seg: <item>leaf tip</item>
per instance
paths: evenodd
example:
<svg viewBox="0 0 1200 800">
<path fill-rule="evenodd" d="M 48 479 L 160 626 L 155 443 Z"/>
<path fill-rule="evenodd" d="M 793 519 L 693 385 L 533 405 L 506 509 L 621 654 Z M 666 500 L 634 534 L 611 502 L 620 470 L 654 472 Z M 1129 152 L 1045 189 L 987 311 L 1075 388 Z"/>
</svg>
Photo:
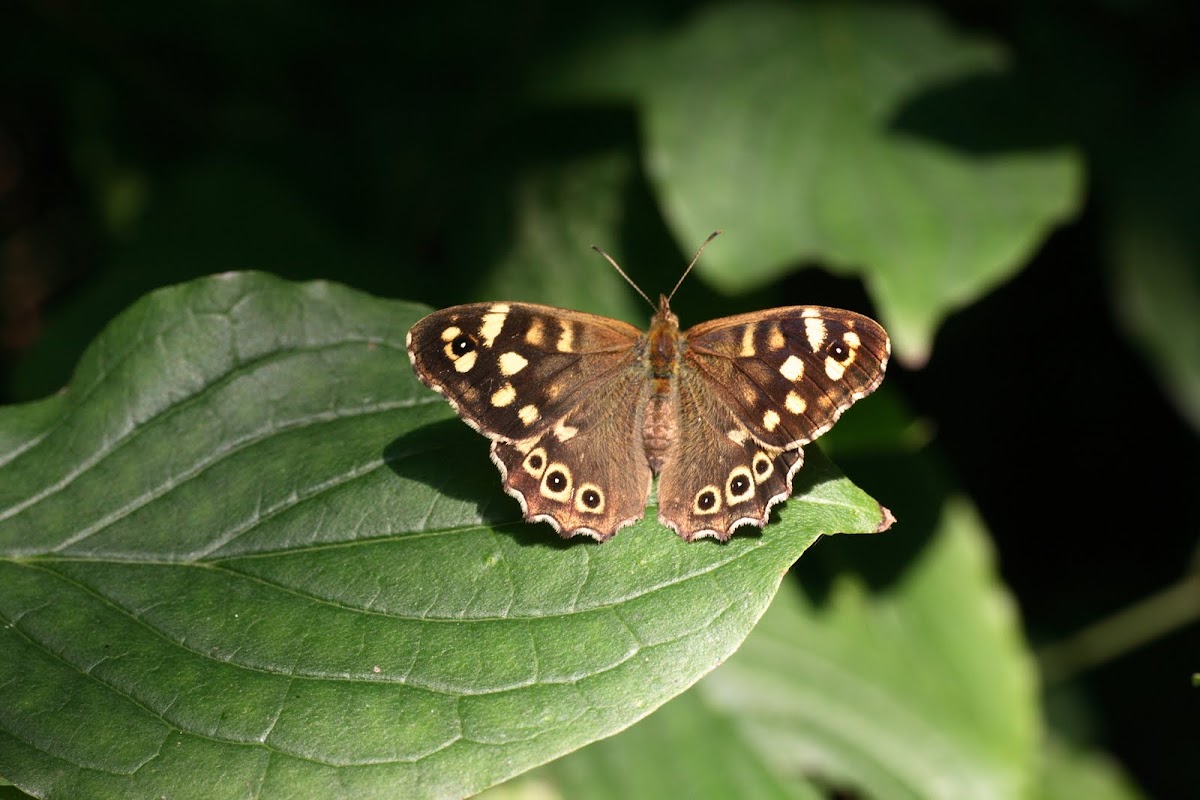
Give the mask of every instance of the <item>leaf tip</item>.
<svg viewBox="0 0 1200 800">
<path fill-rule="evenodd" d="M 896 519 L 890 509 L 880 504 L 879 507 L 881 514 L 881 519 L 879 525 L 875 528 L 875 533 L 881 533 L 889 530 L 896 521 Z"/>
</svg>

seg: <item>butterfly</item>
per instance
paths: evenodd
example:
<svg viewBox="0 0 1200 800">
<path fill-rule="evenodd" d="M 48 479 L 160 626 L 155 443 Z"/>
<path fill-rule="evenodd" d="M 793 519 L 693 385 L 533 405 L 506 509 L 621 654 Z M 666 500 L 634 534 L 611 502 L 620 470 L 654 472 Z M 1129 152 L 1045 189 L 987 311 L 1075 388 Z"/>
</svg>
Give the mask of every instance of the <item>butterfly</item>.
<svg viewBox="0 0 1200 800">
<path fill-rule="evenodd" d="M 682 331 L 669 303 L 683 276 L 670 295 L 661 295 L 647 333 L 622 321 L 573 310 L 519 302 L 486 302 L 449 307 L 422 318 L 407 333 L 407 350 L 418 379 L 445 397 L 465 423 L 492 440 L 491 457 L 501 474 L 505 491 L 518 500 L 526 520 L 548 522 L 563 538 L 583 534 L 603 542 L 644 516 L 654 475 L 658 476 L 658 520 L 688 541 L 708 536 L 726 541 L 740 525 L 765 526 L 772 507 L 790 496 L 793 477 L 803 464 L 803 446 L 829 430 L 845 410 L 880 386 L 890 354 L 890 339 L 878 322 L 852 311 L 818 306 L 782 307 L 712 320 Z M 617 263 L 599 251 L 632 284 Z"/>
</svg>

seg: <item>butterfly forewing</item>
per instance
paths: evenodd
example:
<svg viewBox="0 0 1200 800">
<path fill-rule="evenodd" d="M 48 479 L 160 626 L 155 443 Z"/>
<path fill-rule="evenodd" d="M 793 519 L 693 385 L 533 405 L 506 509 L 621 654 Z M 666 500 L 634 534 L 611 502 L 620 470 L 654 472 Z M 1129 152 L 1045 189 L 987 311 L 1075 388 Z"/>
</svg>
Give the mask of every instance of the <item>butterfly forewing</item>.
<svg viewBox="0 0 1200 800">
<path fill-rule="evenodd" d="M 874 390 L 882 380 L 891 346 L 884 328 L 869 318 L 846 310 L 814 306 L 780 308 L 716 320 L 695 326 L 683 334 L 685 343 L 682 370 L 713 389 L 741 424 L 757 441 L 779 448 L 791 448 L 810 442 L 828 430 L 848 407 Z"/>
<path fill-rule="evenodd" d="M 539 305 L 516 303 L 480 303 L 451 307 L 424 317 L 409 331 L 408 352 L 420 379 L 450 400 L 459 415 L 483 434 L 512 441 L 529 439 L 564 419 L 595 387 L 626 370 L 634 358 L 633 346 L 642 335 L 637 328 L 614 319 Z"/>
</svg>

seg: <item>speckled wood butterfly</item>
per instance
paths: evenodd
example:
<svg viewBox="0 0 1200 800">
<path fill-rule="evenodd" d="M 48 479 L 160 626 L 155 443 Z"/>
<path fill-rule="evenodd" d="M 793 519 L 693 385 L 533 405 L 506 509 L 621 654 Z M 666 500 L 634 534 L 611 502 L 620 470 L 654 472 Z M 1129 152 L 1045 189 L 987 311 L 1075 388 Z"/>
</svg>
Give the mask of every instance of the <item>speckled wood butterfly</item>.
<svg viewBox="0 0 1200 800">
<path fill-rule="evenodd" d="M 603 542 L 643 517 L 653 474 L 658 474 L 659 521 L 689 541 L 709 535 L 725 541 L 739 525 L 765 526 L 771 507 L 790 496 L 792 478 L 803 462 L 803 446 L 827 431 L 847 408 L 876 389 L 882 380 L 890 352 L 889 336 L 877 322 L 851 311 L 817 306 L 783 307 L 704 322 L 682 333 L 664 294 L 646 333 L 622 321 L 560 308 L 516 302 L 471 303 L 437 311 L 416 323 L 407 336 L 408 352 L 418 378 L 445 397 L 468 424 L 492 440 L 491 456 L 502 475 L 505 491 L 517 499 L 527 520 L 549 522 L 564 538 L 583 533 Z"/>
</svg>

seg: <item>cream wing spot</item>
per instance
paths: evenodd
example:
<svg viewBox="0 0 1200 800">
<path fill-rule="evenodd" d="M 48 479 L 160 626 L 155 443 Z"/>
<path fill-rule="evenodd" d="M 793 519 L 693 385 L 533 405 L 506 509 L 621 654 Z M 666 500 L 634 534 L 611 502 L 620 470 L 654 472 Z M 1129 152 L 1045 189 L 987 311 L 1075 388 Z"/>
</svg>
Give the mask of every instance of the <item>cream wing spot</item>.
<svg viewBox="0 0 1200 800">
<path fill-rule="evenodd" d="M 741 345 L 740 356 L 746 358 L 751 358 L 756 355 L 756 351 L 754 343 L 754 336 L 757 326 L 753 323 L 743 326 Z"/>
<path fill-rule="evenodd" d="M 510 351 L 502 354 L 499 358 L 499 365 L 501 373 L 505 376 L 512 376 L 524 369 L 528 364 L 528 360 L 516 352 Z"/>
<path fill-rule="evenodd" d="M 794 382 L 798 380 L 803 375 L 804 369 L 804 362 L 795 355 L 789 355 L 788 357 L 780 367 L 779 372 L 788 380 Z"/>
<path fill-rule="evenodd" d="M 485 347 L 492 347 L 495 339 L 502 332 L 507 315 L 508 307 L 504 305 L 494 305 L 489 312 L 483 315 L 479 333 Z"/>
<path fill-rule="evenodd" d="M 749 438 L 749 432 L 744 429 L 736 428 L 726 432 L 727 438 L 735 444 L 742 447 Z"/>
<path fill-rule="evenodd" d="M 491 403 L 494 407 L 505 407 L 511 404 L 516 398 L 516 392 L 511 383 L 505 383 L 503 387 L 493 393 L 490 399 Z"/>
<path fill-rule="evenodd" d="M 786 345 L 786 339 L 778 323 L 771 325 L 768 333 L 767 340 L 768 348 L 773 351 L 777 351 L 783 349 Z"/>
<path fill-rule="evenodd" d="M 518 410 L 518 416 L 526 426 L 531 425 L 540 418 L 540 412 L 536 405 L 529 404 L 522 407 Z"/>
<path fill-rule="evenodd" d="M 845 366 L 832 357 L 827 357 L 825 361 L 825 373 L 832 381 L 840 381 L 845 373 Z"/>
<path fill-rule="evenodd" d="M 472 350 L 457 358 L 453 361 L 455 370 L 460 373 L 466 373 L 470 371 L 476 363 L 477 357 L 477 352 Z"/>
<path fill-rule="evenodd" d="M 440 338 L 444 341 L 450 342 L 459 336 L 462 332 L 460 328 L 456 326 L 449 326 L 444 329 L 440 335 Z"/>
<path fill-rule="evenodd" d="M 764 413 L 762 422 L 765 429 L 769 432 L 773 432 L 780 423 L 780 418 L 777 412 L 773 410 L 768 410 Z"/>
<path fill-rule="evenodd" d="M 525 334 L 524 338 L 527 343 L 536 348 L 542 347 L 545 342 L 545 333 L 544 324 L 541 319 L 534 319 L 531 323 Z"/>
<path fill-rule="evenodd" d="M 812 352 L 816 353 L 820 348 L 826 338 L 826 327 L 824 323 L 820 318 L 814 317 L 809 317 L 805 319 L 805 331 L 808 342 Z"/>
<path fill-rule="evenodd" d="M 565 419 L 556 423 L 553 433 L 556 438 L 561 442 L 566 442 L 578 434 L 578 428 L 574 426 L 569 425 Z"/>
<path fill-rule="evenodd" d="M 799 415 L 804 413 L 807 407 L 807 403 L 796 391 L 792 390 L 788 394 L 785 400 L 785 406 L 789 412 L 795 415 Z"/>
<path fill-rule="evenodd" d="M 574 329 L 571 323 L 567 320 L 560 320 L 560 334 L 555 348 L 560 352 L 574 352 Z"/>
</svg>

